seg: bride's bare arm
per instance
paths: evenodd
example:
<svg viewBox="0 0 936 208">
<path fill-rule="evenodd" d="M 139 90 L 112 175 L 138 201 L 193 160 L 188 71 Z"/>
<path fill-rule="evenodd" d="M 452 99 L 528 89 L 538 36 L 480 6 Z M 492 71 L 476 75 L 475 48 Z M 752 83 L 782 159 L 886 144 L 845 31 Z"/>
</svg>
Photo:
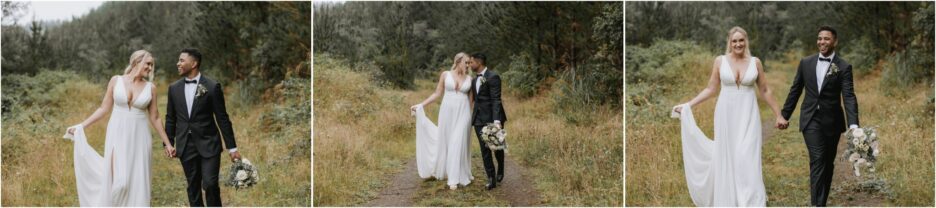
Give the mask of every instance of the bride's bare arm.
<svg viewBox="0 0 936 208">
<path fill-rule="evenodd" d="M 440 75 L 437 87 L 434 93 L 430 95 L 427 99 L 417 105 L 421 105 L 425 106 L 427 104 L 434 102 L 438 97 L 442 95 L 444 88 L 444 80 L 445 74 L 448 72 L 444 72 Z M 411 109 L 412 109 L 416 108 L 415 107 L 414 105 Z"/>
<path fill-rule="evenodd" d="M 473 109 L 474 109 L 474 103 L 475 89 L 469 89 L 469 100 L 470 108 Z"/>
<path fill-rule="evenodd" d="M 92 115 L 90 115 L 87 119 L 80 123 L 85 128 L 93 124 L 99 120 L 107 113 L 112 110 L 113 106 L 113 89 L 116 82 L 119 77 L 114 75 L 110 80 L 105 94 L 101 104 Z"/>
<path fill-rule="evenodd" d="M 158 102 L 156 90 L 150 90 L 152 94 L 151 97 L 152 98 L 148 107 L 148 115 L 151 125 L 158 133 L 165 146 L 170 147 L 172 146 L 164 128 L 163 124 L 159 116 L 158 106 Z M 151 89 L 158 89 L 154 83 Z"/>
<path fill-rule="evenodd" d="M 759 59 L 755 59 L 758 72 L 758 76 L 756 81 L 758 86 L 758 96 L 767 103 L 776 117 L 782 117 L 779 108 L 778 104 L 774 98 L 772 90 L 768 86 L 766 80 L 766 76 L 764 72 L 762 63 Z"/>
<path fill-rule="evenodd" d="M 719 85 L 719 71 L 721 60 L 724 57 L 720 56 L 715 59 L 709 81 L 706 87 L 695 97 L 688 102 L 689 106 L 694 106 L 700 103 L 705 101 L 714 95 L 718 89 Z M 681 111 L 681 107 L 680 109 L 677 111 Z"/>
</svg>

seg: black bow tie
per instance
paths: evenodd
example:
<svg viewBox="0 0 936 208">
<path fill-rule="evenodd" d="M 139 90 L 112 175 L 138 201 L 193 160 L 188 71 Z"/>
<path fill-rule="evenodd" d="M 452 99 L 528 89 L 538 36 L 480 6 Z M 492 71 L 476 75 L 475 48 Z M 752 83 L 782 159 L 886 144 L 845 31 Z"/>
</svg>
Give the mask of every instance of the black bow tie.
<svg viewBox="0 0 936 208">
<path fill-rule="evenodd" d="M 831 58 L 822 58 L 820 57 L 819 59 L 820 61 L 831 62 Z"/>
<path fill-rule="evenodd" d="M 197 84 L 197 80 L 184 80 L 184 83 L 187 84 Z"/>
</svg>

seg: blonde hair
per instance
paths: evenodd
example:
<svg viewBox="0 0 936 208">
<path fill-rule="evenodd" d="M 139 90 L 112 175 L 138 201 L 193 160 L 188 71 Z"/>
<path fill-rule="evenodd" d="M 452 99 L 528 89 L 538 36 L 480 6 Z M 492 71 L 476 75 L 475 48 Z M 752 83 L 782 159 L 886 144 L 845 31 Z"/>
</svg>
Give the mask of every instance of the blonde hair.
<svg viewBox="0 0 936 208">
<path fill-rule="evenodd" d="M 139 64 L 147 57 L 152 57 L 151 53 L 145 50 L 137 50 L 131 54 L 128 65 L 125 69 L 123 75 L 127 75 L 132 72 L 133 68 L 134 68 Z M 153 81 L 155 69 L 155 63 L 153 67 L 149 72 L 146 77 L 147 81 Z"/>
<path fill-rule="evenodd" d="M 460 52 L 456 54 L 453 60 L 453 64 L 450 70 L 453 71 L 454 71 L 460 75 L 465 75 L 468 73 L 464 67 L 459 68 L 457 67 L 461 60 L 465 58 L 469 58 L 467 53 L 461 52 Z"/>
<path fill-rule="evenodd" d="M 726 41 L 726 48 L 725 55 L 730 55 L 731 53 L 731 37 L 736 33 L 740 33 L 746 37 L 744 38 L 748 41 L 745 45 L 744 51 L 744 55 L 747 57 L 751 56 L 749 48 L 750 42 L 750 40 L 746 31 L 742 28 L 738 26 L 735 26 L 730 29 L 727 36 Z"/>
</svg>

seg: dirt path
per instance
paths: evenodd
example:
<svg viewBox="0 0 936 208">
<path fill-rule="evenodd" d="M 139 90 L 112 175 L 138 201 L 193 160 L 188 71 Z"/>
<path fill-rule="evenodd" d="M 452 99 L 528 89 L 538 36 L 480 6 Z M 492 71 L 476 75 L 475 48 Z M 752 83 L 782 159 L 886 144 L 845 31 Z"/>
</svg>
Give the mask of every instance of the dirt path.
<svg viewBox="0 0 936 208">
<path fill-rule="evenodd" d="M 391 182 L 380 193 L 375 199 L 362 205 L 372 207 L 391 207 L 414 206 L 414 198 L 424 180 L 417 175 L 416 161 L 413 159 L 405 164 L 404 170 L 390 177 Z M 515 162 L 508 156 L 505 162 L 506 170 L 503 182 L 498 184 L 498 187 L 493 190 L 499 199 L 506 201 L 512 206 L 534 206 L 540 204 L 540 195 L 534 188 L 530 180 L 530 176 L 526 169 Z M 470 186 L 484 186 L 486 179 L 480 179 L 476 178 Z M 473 164 L 483 162 L 480 160 L 472 160 Z M 474 171 L 484 171 L 475 169 Z"/>
<path fill-rule="evenodd" d="M 390 184 L 381 191 L 377 198 L 363 205 L 369 207 L 391 207 L 412 206 L 412 199 L 420 184 L 423 180 L 417 176 L 416 158 L 406 162 L 404 170 L 392 176 Z"/>
<path fill-rule="evenodd" d="M 502 183 L 498 183 L 498 187 L 494 189 L 500 198 L 510 203 L 510 206 L 523 206 L 521 207 L 535 206 L 540 204 L 540 196 L 533 186 L 529 179 L 532 177 L 523 167 L 517 164 L 509 157 L 507 157 L 505 163 L 506 169 L 504 178 Z M 486 179 L 480 181 L 481 184 L 484 184 Z"/>
</svg>

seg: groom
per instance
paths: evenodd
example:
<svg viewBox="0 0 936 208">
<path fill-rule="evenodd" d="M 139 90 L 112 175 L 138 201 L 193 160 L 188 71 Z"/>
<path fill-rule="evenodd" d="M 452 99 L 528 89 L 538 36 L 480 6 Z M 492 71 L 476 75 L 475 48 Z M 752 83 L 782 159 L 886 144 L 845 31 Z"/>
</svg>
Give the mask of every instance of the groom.
<svg viewBox="0 0 936 208">
<path fill-rule="evenodd" d="M 837 147 L 841 133 L 846 132 L 846 117 L 849 128 L 857 128 L 859 123 L 857 100 L 854 91 L 852 72 L 852 66 L 835 53 L 837 38 L 836 30 L 828 26 L 823 26 L 818 29 L 817 45 L 820 53 L 801 59 L 788 96 L 782 111 L 782 115 L 785 119 L 789 120 L 804 89 L 806 94 L 802 104 L 799 124 L 809 153 L 811 206 L 825 206 L 830 190 Z M 777 123 L 780 129 L 788 128 L 788 123 Z M 843 103 L 845 111 L 842 110 Z"/>
<path fill-rule="evenodd" d="M 497 183 L 503 180 L 504 174 L 504 150 L 492 150 L 496 158 L 498 164 L 496 168 L 491 157 L 492 152 L 483 141 L 481 135 L 481 131 L 484 126 L 490 123 L 495 123 L 498 127 L 503 128 L 507 120 L 501 100 L 501 84 L 499 75 L 485 66 L 486 62 L 486 58 L 484 54 L 480 53 L 475 53 L 469 61 L 469 65 L 477 75 L 475 79 L 472 83 L 471 90 L 474 94 L 474 105 L 472 121 L 480 146 L 485 171 L 488 178 L 487 191 L 495 188 Z M 497 173 L 495 177 L 495 168 Z"/>
<path fill-rule="evenodd" d="M 188 184 L 187 193 L 190 205 L 194 207 L 210 206 L 215 207 L 221 206 L 219 182 L 220 153 L 222 152 L 222 140 L 233 160 L 241 157 L 237 150 L 231 122 L 226 111 L 222 88 L 219 83 L 200 74 L 201 54 L 197 49 L 182 49 L 177 65 L 179 75 L 184 77 L 169 86 L 165 129 L 171 143 L 177 150 Z M 170 157 L 176 157 L 176 153 L 170 153 Z M 201 197 L 204 190 L 204 201 Z"/>
</svg>

